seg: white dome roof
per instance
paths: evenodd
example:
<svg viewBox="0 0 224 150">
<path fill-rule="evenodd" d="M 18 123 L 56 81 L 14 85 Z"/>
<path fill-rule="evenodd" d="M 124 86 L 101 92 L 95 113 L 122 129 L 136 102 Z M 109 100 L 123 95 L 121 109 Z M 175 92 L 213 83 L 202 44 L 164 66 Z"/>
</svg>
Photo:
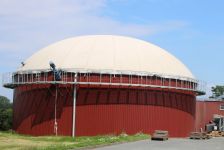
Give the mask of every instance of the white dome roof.
<svg viewBox="0 0 224 150">
<path fill-rule="evenodd" d="M 60 41 L 42 49 L 34 54 L 24 62 L 26 64 L 20 67 L 17 71 L 50 70 L 49 61 L 53 61 L 56 65 L 57 68 L 65 69 L 94 70 L 100 70 L 123 71 L 144 72 L 161 74 L 175 76 L 185 77 L 194 79 L 194 77 L 187 67 L 180 61 L 172 55 L 167 52 L 159 47 L 144 41 L 128 37 L 109 35 L 92 35 L 88 36 L 83 36 L 72 38 L 67 39 Z"/>
</svg>

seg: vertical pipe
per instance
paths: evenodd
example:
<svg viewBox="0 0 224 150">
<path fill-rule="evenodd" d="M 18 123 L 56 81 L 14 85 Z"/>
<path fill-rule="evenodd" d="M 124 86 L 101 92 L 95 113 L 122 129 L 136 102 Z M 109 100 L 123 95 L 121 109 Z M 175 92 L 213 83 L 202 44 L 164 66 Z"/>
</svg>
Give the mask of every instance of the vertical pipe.
<svg viewBox="0 0 224 150">
<path fill-rule="evenodd" d="M 73 116 L 72 120 L 73 118 L 72 123 L 72 137 L 75 138 L 75 121 L 76 117 L 75 119 L 76 115 L 76 86 L 77 78 L 77 74 L 75 74 L 74 82 L 74 86 L 73 99 Z"/>
<path fill-rule="evenodd" d="M 55 96 L 55 114 L 54 127 L 55 134 L 57 137 L 57 89 L 58 87 L 56 83 L 55 87 L 56 85 L 56 89 L 55 93 L 56 91 Z"/>
</svg>

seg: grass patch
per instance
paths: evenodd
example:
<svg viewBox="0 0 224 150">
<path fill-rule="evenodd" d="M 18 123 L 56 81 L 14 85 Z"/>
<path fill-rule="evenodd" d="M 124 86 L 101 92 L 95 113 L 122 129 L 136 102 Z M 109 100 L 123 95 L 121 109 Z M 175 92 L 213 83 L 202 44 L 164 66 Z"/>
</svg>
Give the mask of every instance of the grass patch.
<svg viewBox="0 0 224 150">
<path fill-rule="evenodd" d="M 15 150 L 64 150 L 73 149 L 86 148 L 95 147 L 101 145 L 108 145 L 114 143 L 118 143 L 136 141 L 145 139 L 149 139 L 149 135 L 144 134 L 140 133 L 133 135 L 122 134 L 117 136 L 113 135 L 100 136 L 86 137 L 79 137 L 75 138 L 63 136 L 56 136 L 58 137 L 52 136 L 41 136 L 37 137 L 22 135 L 10 132 L 0 132 L 0 150 L 8 150 L 6 149 Z"/>
</svg>

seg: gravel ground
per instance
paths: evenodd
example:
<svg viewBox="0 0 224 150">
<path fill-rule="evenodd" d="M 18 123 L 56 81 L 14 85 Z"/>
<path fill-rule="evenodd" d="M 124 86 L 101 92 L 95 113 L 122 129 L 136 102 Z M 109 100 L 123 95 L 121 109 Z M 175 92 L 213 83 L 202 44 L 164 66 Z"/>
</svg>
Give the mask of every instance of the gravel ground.
<svg viewBox="0 0 224 150">
<path fill-rule="evenodd" d="M 207 140 L 198 140 L 184 139 L 180 139 L 172 138 L 167 141 L 156 141 L 146 140 L 129 143 L 115 145 L 98 148 L 94 149 L 97 150 L 224 150 L 224 137 L 220 137 L 218 138 L 214 138 Z"/>
</svg>

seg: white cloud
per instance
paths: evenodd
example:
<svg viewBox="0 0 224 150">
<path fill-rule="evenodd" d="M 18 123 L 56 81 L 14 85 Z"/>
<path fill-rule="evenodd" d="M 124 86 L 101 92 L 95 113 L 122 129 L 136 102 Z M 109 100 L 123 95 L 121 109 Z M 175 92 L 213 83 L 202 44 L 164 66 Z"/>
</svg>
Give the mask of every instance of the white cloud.
<svg viewBox="0 0 224 150">
<path fill-rule="evenodd" d="M 54 16 L 65 13 L 81 13 L 97 11 L 100 8 L 104 7 L 106 3 L 105 2 L 107 1 L 103 0 L 18 0 L 1 0 L 0 3 L 0 15 L 10 15 L 28 17 L 38 17 L 45 18 Z"/>
<path fill-rule="evenodd" d="M 186 26 L 187 24 L 181 21 L 167 21 L 160 23 L 149 24 L 127 23 L 106 16 L 102 13 L 107 7 L 107 0 L 0 0 L 0 51 L 1 55 L 0 64 L 1 72 L 5 72 L 15 70 L 18 65 L 35 51 L 53 42 L 69 37 L 88 34 L 115 34 L 132 36 L 137 37 L 144 37 L 159 33 L 178 29 Z"/>
<path fill-rule="evenodd" d="M 147 24 L 127 23 L 115 20 L 115 19 L 103 16 L 103 11 L 107 6 L 107 0 L 18 0 L 0 0 L 0 32 L 2 36 L 0 38 L 0 52 L 5 51 L 13 51 L 19 54 L 23 57 L 25 53 L 31 54 L 34 51 L 53 42 L 69 37 L 78 35 L 89 34 L 117 34 L 138 37 L 146 36 L 179 28 L 181 28 L 187 24 L 179 21 L 170 21 L 161 23 Z"/>
</svg>

